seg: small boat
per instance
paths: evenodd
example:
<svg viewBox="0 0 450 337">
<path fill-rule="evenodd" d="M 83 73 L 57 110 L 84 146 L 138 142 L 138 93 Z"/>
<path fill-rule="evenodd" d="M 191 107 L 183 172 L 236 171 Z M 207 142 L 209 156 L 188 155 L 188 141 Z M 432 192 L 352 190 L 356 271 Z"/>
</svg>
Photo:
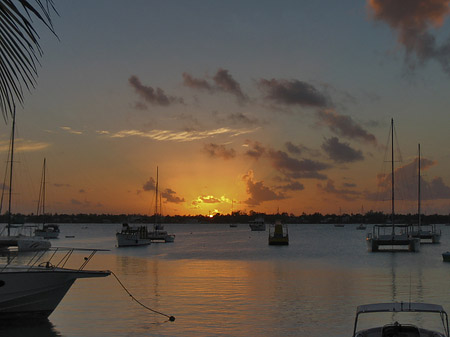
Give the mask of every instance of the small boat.
<svg viewBox="0 0 450 337">
<path fill-rule="evenodd" d="M 442 252 L 443 261 L 446 262 L 450 262 L 450 252 L 448 251 L 443 253 Z"/>
<path fill-rule="evenodd" d="M 354 326 L 353 337 L 439 337 L 449 337 L 449 331 L 448 316 L 442 306 L 440 305 L 424 303 L 404 302 L 398 303 L 378 303 L 358 306 Z M 440 319 L 442 323 L 442 331 L 436 331 L 427 329 L 411 324 L 402 324 L 396 321 L 391 323 L 357 331 L 358 319 L 361 314 L 376 313 L 382 313 L 380 312 L 393 313 L 410 313 L 415 316 L 419 313 L 436 314 Z"/>
<path fill-rule="evenodd" d="M 120 232 L 116 233 L 117 245 L 119 247 L 136 246 L 140 246 L 147 245 L 151 244 L 151 239 L 148 233 L 147 226 L 131 226 L 127 223 L 123 223 L 122 228 Z"/>
<path fill-rule="evenodd" d="M 263 218 L 256 218 L 255 220 L 251 220 L 249 221 L 249 225 L 251 229 L 251 231 L 265 231 L 266 229 L 266 227 L 265 222 Z"/>
<path fill-rule="evenodd" d="M 45 239 L 55 239 L 59 237 L 60 232 L 59 225 L 55 224 L 44 224 L 41 228 L 37 228 L 34 233 L 35 236 L 41 237 Z"/>
<path fill-rule="evenodd" d="M 45 320 L 56 308 L 76 279 L 83 278 L 104 277 L 110 275 L 111 272 L 107 270 L 85 270 L 84 268 L 98 250 L 80 249 L 71 249 L 54 248 L 40 254 L 37 258 L 34 254 L 28 264 L 15 264 L 15 257 L 9 257 L 7 264 L 0 264 L 0 321 L 16 319 L 22 321 L 25 319 L 41 319 Z M 64 266 L 69 259 L 73 260 L 75 257 L 74 251 L 82 251 L 90 251 L 90 255 L 80 261 L 81 267 L 74 269 L 65 268 Z"/>
<path fill-rule="evenodd" d="M 277 220 L 274 224 L 269 226 L 269 236 L 268 241 L 269 245 L 289 245 L 289 239 L 288 228 L 286 224 L 281 223 L 281 221 Z"/>
</svg>

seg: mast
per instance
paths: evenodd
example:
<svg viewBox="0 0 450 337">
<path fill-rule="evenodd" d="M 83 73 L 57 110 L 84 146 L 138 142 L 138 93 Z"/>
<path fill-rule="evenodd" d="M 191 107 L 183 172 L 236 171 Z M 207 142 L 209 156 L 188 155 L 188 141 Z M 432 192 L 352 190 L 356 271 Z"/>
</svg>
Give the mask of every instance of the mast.
<svg viewBox="0 0 450 337">
<path fill-rule="evenodd" d="M 41 181 L 39 197 L 37 209 L 37 215 L 40 215 L 42 210 L 43 222 L 44 225 L 45 223 L 45 207 L 46 187 L 46 158 L 44 158 L 43 165 L 42 173 L 41 177 Z"/>
<path fill-rule="evenodd" d="M 12 220 L 11 209 L 12 184 L 13 176 L 13 170 L 14 150 L 15 128 L 15 122 L 16 112 L 14 107 L 13 118 L 13 120 L 11 137 L 11 141 L 10 160 L 10 166 L 9 187 L 9 192 L 8 213 L 8 220 L 7 231 L 7 235 L 10 236 L 10 229 Z"/>
<path fill-rule="evenodd" d="M 395 214 L 394 201 L 394 173 L 394 125 L 393 118 L 391 118 L 391 185 L 392 193 L 391 191 L 392 199 L 392 212 L 391 216 L 392 226 L 392 235 L 396 234 L 395 233 L 394 214 Z"/>
<path fill-rule="evenodd" d="M 421 174 L 420 176 L 421 169 L 421 165 L 420 146 L 420 142 L 418 145 L 418 229 L 420 232 L 421 222 Z"/>
<path fill-rule="evenodd" d="M 159 179 L 158 174 L 159 176 L 158 165 L 157 168 L 156 182 L 155 189 L 155 226 L 157 225 L 158 213 L 158 189 Z"/>
</svg>

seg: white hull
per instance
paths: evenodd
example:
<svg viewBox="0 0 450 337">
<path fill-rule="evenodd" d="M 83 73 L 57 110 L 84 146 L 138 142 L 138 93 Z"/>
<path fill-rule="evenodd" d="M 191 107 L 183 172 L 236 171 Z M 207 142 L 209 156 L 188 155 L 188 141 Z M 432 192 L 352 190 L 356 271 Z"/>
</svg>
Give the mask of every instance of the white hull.
<svg viewBox="0 0 450 337">
<path fill-rule="evenodd" d="M 128 234 L 120 233 L 116 233 L 117 243 L 118 247 L 135 246 L 140 246 L 147 245 L 151 244 L 151 239 L 149 238 L 141 238 L 138 233 L 132 233 Z"/>
</svg>

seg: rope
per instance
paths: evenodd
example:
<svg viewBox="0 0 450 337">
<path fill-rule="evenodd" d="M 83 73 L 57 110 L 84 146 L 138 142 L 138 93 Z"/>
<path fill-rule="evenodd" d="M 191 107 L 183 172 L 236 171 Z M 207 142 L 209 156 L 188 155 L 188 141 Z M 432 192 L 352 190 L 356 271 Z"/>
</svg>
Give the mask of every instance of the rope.
<svg viewBox="0 0 450 337">
<path fill-rule="evenodd" d="M 164 316 L 168 318 L 168 321 L 172 322 L 175 321 L 175 317 L 163 313 L 150 308 L 142 303 L 133 296 L 120 280 L 116 274 L 112 271 L 111 272 L 111 273 L 115 278 L 128 295 L 135 301 L 144 308 L 150 311 L 160 315 Z"/>
</svg>

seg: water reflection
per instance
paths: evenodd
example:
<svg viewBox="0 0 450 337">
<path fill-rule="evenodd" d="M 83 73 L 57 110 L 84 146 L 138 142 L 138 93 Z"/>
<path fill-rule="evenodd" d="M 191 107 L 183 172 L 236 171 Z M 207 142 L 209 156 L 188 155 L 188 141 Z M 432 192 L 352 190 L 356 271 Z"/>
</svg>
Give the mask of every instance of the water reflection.
<svg viewBox="0 0 450 337">
<path fill-rule="evenodd" d="M 17 337 L 52 337 L 63 336 L 60 332 L 56 330 L 54 325 L 48 320 L 43 320 L 39 321 L 30 321 L 32 322 L 24 321 L 10 321 L 6 323 L 2 322 L 0 325 L 0 336 Z"/>
</svg>

